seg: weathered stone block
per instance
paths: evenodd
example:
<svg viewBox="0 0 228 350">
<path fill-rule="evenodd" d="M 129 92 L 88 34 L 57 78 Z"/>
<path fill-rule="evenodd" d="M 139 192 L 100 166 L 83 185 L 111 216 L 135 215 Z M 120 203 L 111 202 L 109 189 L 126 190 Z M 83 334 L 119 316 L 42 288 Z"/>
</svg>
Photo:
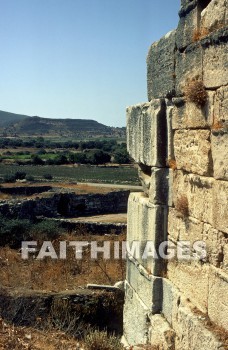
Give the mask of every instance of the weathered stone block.
<svg viewBox="0 0 228 350">
<path fill-rule="evenodd" d="M 178 320 L 177 328 L 175 328 L 176 333 L 175 350 L 191 349 L 195 349 L 195 350 L 199 349 L 216 350 L 225 350 L 222 344 L 216 337 L 212 330 L 207 329 L 203 322 L 202 317 L 198 315 L 194 315 L 188 307 L 179 307 Z"/>
<path fill-rule="evenodd" d="M 138 176 L 141 182 L 141 184 L 143 188 L 144 193 L 148 196 L 149 194 L 150 183 L 151 179 L 152 167 L 146 166 L 142 164 L 139 164 L 138 169 Z M 156 167 L 155 169 L 157 169 Z"/>
<path fill-rule="evenodd" d="M 226 181 L 215 181 L 213 188 L 213 219 L 212 226 L 226 233 L 228 233 L 228 182 Z"/>
<path fill-rule="evenodd" d="M 143 265 L 147 270 L 150 273 L 154 275 L 160 275 L 163 269 L 163 262 L 160 258 L 155 259 L 153 258 L 157 256 L 152 254 L 146 258 L 143 254 L 145 252 L 147 241 L 151 242 L 151 244 L 155 249 L 157 253 L 159 245 L 162 241 L 166 240 L 167 230 L 167 225 L 166 221 L 167 213 L 167 207 L 159 205 L 154 205 L 149 202 L 149 198 L 142 193 L 133 193 L 129 196 L 128 209 L 128 217 L 127 240 L 129 245 L 132 250 L 131 255 L 137 259 L 139 263 Z M 133 245 L 134 241 L 140 242 L 140 253 L 139 259 L 136 254 L 138 254 L 137 250 L 133 253 Z"/>
<path fill-rule="evenodd" d="M 220 267 L 226 271 L 228 271 L 228 238 L 225 238 L 225 244 L 223 246 L 223 261 L 221 265 L 222 266 Z"/>
<path fill-rule="evenodd" d="M 168 221 L 168 231 L 169 237 L 170 237 L 175 241 L 190 241 L 191 244 L 196 241 L 198 240 L 202 240 L 203 234 L 203 222 L 191 217 L 185 218 L 181 217 L 179 212 L 175 209 L 173 208 L 169 208 Z"/>
<path fill-rule="evenodd" d="M 201 41 L 202 46 L 203 50 L 203 81 L 206 88 L 213 88 L 220 87 L 228 84 L 228 68 L 227 57 L 228 51 L 227 47 L 228 35 L 228 28 L 211 34 L 211 35 Z"/>
<path fill-rule="evenodd" d="M 152 172 L 151 176 L 149 192 L 149 201 L 154 204 L 172 205 L 172 188 L 173 172 L 171 169 L 167 168 L 152 168 Z"/>
<path fill-rule="evenodd" d="M 203 227 L 203 235 L 202 239 L 206 244 L 207 256 L 206 260 L 212 265 L 216 267 L 225 268 L 224 261 L 224 251 L 226 246 L 228 242 L 228 240 L 223 232 L 217 230 L 210 225 L 205 223 Z"/>
<path fill-rule="evenodd" d="M 183 174 L 182 171 L 174 171 L 173 196 L 175 206 L 179 197 L 185 195 L 188 200 L 188 207 L 189 215 L 197 219 L 206 223 L 210 223 L 216 229 L 223 232 L 228 233 L 228 182 L 226 181 L 215 180 L 209 177 L 203 177 L 191 174 Z"/>
<path fill-rule="evenodd" d="M 154 204 L 172 205 L 172 181 L 173 183 L 172 176 L 172 170 L 168 168 L 162 168 L 150 167 L 150 168 L 140 165 L 139 170 L 139 177 L 141 181 L 143 188 L 144 192 L 149 196 L 149 201 Z"/>
<path fill-rule="evenodd" d="M 209 270 L 209 266 L 203 265 L 196 262 L 185 262 L 168 261 L 168 279 L 180 290 L 182 294 L 192 302 L 197 308 L 203 312 L 207 313 L 208 303 L 208 292 Z"/>
<path fill-rule="evenodd" d="M 224 349 L 221 342 L 218 340 L 212 330 L 207 329 L 205 318 L 199 314 L 194 314 L 189 307 L 195 305 L 191 303 L 190 300 L 186 299 L 184 293 L 182 293 L 176 288 L 174 284 L 167 279 L 163 279 L 163 298 L 162 313 L 171 326 L 173 330 L 175 330 L 176 335 L 175 340 L 175 349 L 181 350 L 186 349 L 202 349 L 202 343 L 204 348 L 214 350 Z M 197 279 L 195 283 L 195 288 L 199 287 L 197 286 Z"/>
<path fill-rule="evenodd" d="M 170 326 L 166 320 L 160 315 L 152 315 L 150 319 L 151 324 L 150 331 L 149 339 L 150 343 L 154 346 L 154 348 L 158 347 L 159 349 L 168 350 L 173 350 L 175 347 L 175 332 Z"/>
<path fill-rule="evenodd" d="M 142 344 L 146 344 L 148 342 L 149 334 L 148 336 L 149 330 L 149 321 L 148 314 L 151 312 L 141 300 L 131 286 L 125 281 L 125 300 L 123 318 L 123 327 L 124 335 L 128 343 L 132 345 Z"/>
<path fill-rule="evenodd" d="M 213 107 L 215 93 L 211 91 L 208 94 L 208 100 L 205 105 L 202 109 L 192 102 L 186 102 L 184 98 L 177 98 L 173 99 L 174 106 L 172 114 L 172 127 L 175 131 L 175 129 L 194 129 L 198 128 L 198 129 L 207 127 L 213 125 L 213 115 L 214 105 Z"/>
<path fill-rule="evenodd" d="M 228 129 L 228 112 L 227 114 L 228 106 L 228 86 L 227 86 L 217 89 L 216 92 L 214 102 L 214 123 L 220 122 L 222 126 L 224 122 L 224 127 L 227 127 Z"/>
<path fill-rule="evenodd" d="M 213 132 L 212 135 L 211 139 L 212 155 L 214 171 L 214 176 L 217 180 L 218 179 L 228 180 L 228 132 Z"/>
<path fill-rule="evenodd" d="M 127 259 L 127 281 L 135 291 L 143 302 L 148 308 L 152 313 L 156 313 L 160 312 L 161 308 L 162 288 L 162 280 L 160 277 L 156 277 L 150 274 L 144 269 L 142 265 L 138 264 L 134 259 Z"/>
<path fill-rule="evenodd" d="M 182 169 L 186 171 L 195 173 L 207 176 L 211 174 L 212 170 L 211 154 L 210 135 L 210 130 L 176 130 L 174 136 L 174 147 L 175 157 L 177 164 L 177 169 Z"/>
<path fill-rule="evenodd" d="M 181 0 L 181 7 L 185 7 L 189 5 L 196 6 L 198 0 Z"/>
<path fill-rule="evenodd" d="M 226 2 L 228 0 L 212 0 L 204 10 L 202 11 L 201 16 L 201 20 L 200 24 L 202 28 L 206 28 L 209 32 L 213 31 L 225 25 L 225 17 L 227 5 Z"/>
<path fill-rule="evenodd" d="M 159 98 L 172 97 L 174 93 L 175 85 L 175 58 L 174 54 L 175 46 L 175 30 L 170 32 L 158 41 L 152 44 L 149 50 L 147 58 L 147 83 L 148 99 L 149 101 L 155 98 Z"/>
<path fill-rule="evenodd" d="M 194 247 L 194 242 L 203 241 L 206 245 L 206 251 L 207 255 L 204 260 L 217 267 L 222 266 L 223 262 L 223 251 L 227 240 L 222 232 L 217 230 L 210 225 L 191 217 L 186 218 L 180 217 L 179 213 L 174 209 L 170 207 L 168 218 L 168 233 L 171 240 L 176 242 L 181 241 L 189 241 L 191 248 L 193 254 L 195 252 Z"/>
<path fill-rule="evenodd" d="M 211 267 L 209 277 L 209 285 L 208 308 L 208 315 L 211 320 L 216 324 L 222 327 L 228 331 L 228 275 L 224 272 L 218 269 Z"/>
<path fill-rule="evenodd" d="M 197 6 L 197 1 L 192 1 L 187 4 L 186 1 L 181 8 L 179 12 L 180 19 L 179 22 L 176 33 L 176 39 L 177 49 L 182 50 L 192 43 L 193 39 L 194 31 L 198 28 L 199 22 L 199 10 Z"/>
<path fill-rule="evenodd" d="M 181 295 L 177 288 L 167 279 L 163 277 L 162 282 L 162 313 L 171 326 L 174 328 L 176 327 L 176 322 L 178 322 L 178 309 L 180 305 L 181 299 Z"/>
<path fill-rule="evenodd" d="M 166 100 L 166 109 L 167 127 L 167 159 L 174 159 L 174 154 L 173 137 L 172 121 L 173 115 L 173 102 L 169 100 Z"/>
<path fill-rule="evenodd" d="M 184 94 L 184 89 L 186 84 L 189 79 L 197 78 L 202 80 L 203 76 L 202 58 L 203 52 L 200 43 L 196 42 L 188 46 L 184 52 L 177 51 L 176 56 L 176 93 L 178 97 Z"/>
<path fill-rule="evenodd" d="M 152 102 L 133 106 L 127 108 L 127 144 L 128 150 L 133 159 L 138 163 L 141 163 L 148 166 L 164 166 L 166 157 L 166 123 L 165 100 L 153 100 Z"/>
</svg>

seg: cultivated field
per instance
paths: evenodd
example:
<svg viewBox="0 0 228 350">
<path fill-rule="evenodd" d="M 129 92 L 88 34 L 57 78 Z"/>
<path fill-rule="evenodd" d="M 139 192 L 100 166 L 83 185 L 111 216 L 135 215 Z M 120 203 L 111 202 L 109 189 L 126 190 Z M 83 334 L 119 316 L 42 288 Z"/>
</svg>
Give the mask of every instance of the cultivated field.
<svg viewBox="0 0 228 350">
<path fill-rule="evenodd" d="M 43 180 L 43 175 L 49 174 L 53 176 L 53 181 L 64 181 L 87 182 L 109 183 L 112 184 L 120 184 L 139 185 L 137 170 L 135 167 L 131 166 L 106 167 L 104 166 L 88 166 L 84 165 L 78 166 L 66 166 L 62 165 L 40 166 L 25 165 L 21 166 L 15 165 L 0 164 L 0 177 L 7 175 L 13 174 L 18 171 L 24 171 L 28 176 L 33 176 L 35 180 Z"/>
</svg>

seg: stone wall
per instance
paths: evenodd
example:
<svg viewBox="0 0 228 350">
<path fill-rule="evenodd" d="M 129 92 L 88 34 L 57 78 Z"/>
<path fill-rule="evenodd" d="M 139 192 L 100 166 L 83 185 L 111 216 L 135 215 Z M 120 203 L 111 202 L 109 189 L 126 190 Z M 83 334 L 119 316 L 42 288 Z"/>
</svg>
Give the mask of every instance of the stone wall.
<svg viewBox="0 0 228 350">
<path fill-rule="evenodd" d="M 39 216 L 49 217 L 76 217 L 80 216 L 93 215 L 117 213 L 126 213 L 127 209 L 127 202 L 130 191 L 126 190 L 116 191 L 103 194 L 83 194 L 79 195 L 73 192 L 71 193 L 58 193 L 52 194 L 52 193 L 33 199 L 26 199 L 18 200 L 2 201 L 0 205 L 0 213 L 10 218 L 16 217 L 22 219 L 34 219 Z"/>
<path fill-rule="evenodd" d="M 147 59 L 148 102 L 127 108 L 127 132 L 129 153 L 139 165 L 139 176 L 145 193 L 132 193 L 129 198 L 128 207 L 128 242 L 140 241 L 140 250 L 148 241 L 152 242 L 157 253 L 161 242 L 167 241 L 169 246 L 168 254 L 172 250 L 176 252 L 188 252 L 191 258 L 187 260 L 176 255 L 171 260 L 152 254 L 146 259 L 129 249 L 125 287 L 124 326 L 124 340 L 128 345 L 151 344 L 159 349 L 179 350 L 202 349 L 212 350 L 228 348 L 228 163 L 228 49 L 227 45 L 228 33 L 228 0 L 181 0 L 180 19 L 177 29 L 169 33 L 150 47 Z M 201 254 L 204 242 L 206 246 L 207 256 Z"/>
</svg>

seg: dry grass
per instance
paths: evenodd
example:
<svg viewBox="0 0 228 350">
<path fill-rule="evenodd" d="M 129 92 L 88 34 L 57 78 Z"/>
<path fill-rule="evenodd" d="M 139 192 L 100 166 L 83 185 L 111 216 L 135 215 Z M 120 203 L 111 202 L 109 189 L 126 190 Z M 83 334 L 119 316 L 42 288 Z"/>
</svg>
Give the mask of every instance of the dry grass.
<svg viewBox="0 0 228 350">
<path fill-rule="evenodd" d="M 201 80 L 194 78 L 195 79 L 188 80 L 184 88 L 184 92 L 186 101 L 195 103 L 198 107 L 200 107 L 204 106 L 207 101 L 208 97 L 208 95 L 203 83 Z"/>
<path fill-rule="evenodd" d="M 85 338 L 84 341 L 85 350 L 122 350 L 123 348 L 118 338 L 117 338 L 113 335 L 108 335 L 107 332 L 103 331 L 100 332 L 96 330 L 95 331 L 88 333 Z"/>
<path fill-rule="evenodd" d="M 196 29 L 194 30 L 192 40 L 194 42 L 196 42 L 202 39 L 207 36 L 210 32 L 208 29 L 209 28 L 204 27 L 200 27 L 202 28 Z"/>
<path fill-rule="evenodd" d="M 182 216 L 187 217 L 189 214 L 189 206 L 187 197 L 184 195 L 182 195 L 178 197 L 176 202 L 176 206 L 175 207 L 178 212 L 181 213 Z"/>
<path fill-rule="evenodd" d="M 7 323 L 0 317 L 0 350 L 75 350 L 122 350 L 123 348 L 118 338 L 113 335 L 108 335 L 106 331 L 100 331 L 91 329 L 86 331 L 86 334 L 83 340 L 79 341 L 75 338 L 65 333 L 54 328 L 50 329 L 40 330 L 30 327 L 16 327 Z"/>
<path fill-rule="evenodd" d="M 0 317 L 0 350 L 44 350 L 78 350 L 83 349 L 77 340 L 61 331 L 56 330 L 42 331 L 29 327 L 15 327 L 6 323 Z"/>
<path fill-rule="evenodd" d="M 200 28 L 194 30 L 192 38 L 193 43 L 194 42 L 196 42 L 202 39 L 213 32 L 220 29 L 224 27 L 224 23 L 222 23 L 219 21 L 212 26 L 214 27 L 209 28 L 205 27 L 202 23 Z"/>
<path fill-rule="evenodd" d="M 167 166 L 173 170 L 176 170 L 177 168 L 177 164 L 175 159 L 168 159 L 166 162 Z"/>
<path fill-rule="evenodd" d="M 212 126 L 211 129 L 214 130 L 221 130 L 223 127 L 223 125 L 221 121 L 215 121 Z"/>
<path fill-rule="evenodd" d="M 0 200 L 7 200 L 12 198 L 12 196 L 8 194 L 2 193 L 0 191 Z"/>
<path fill-rule="evenodd" d="M 89 283 L 112 284 L 120 280 L 123 280 L 125 275 L 125 261 L 112 258 L 109 260 L 104 260 L 102 255 L 98 256 L 98 260 L 91 260 L 90 248 L 85 248 L 82 261 L 75 259 L 75 252 L 73 247 L 67 248 L 67 259 L 62 260 L 60 259 L 56 260 L 48 258 L 41 260 L 33 259 L 32 255 L 26 260 L 22 260 L 20 252 L 14 249 L 7 247 L 0 247 L 0 277 L 1 285 L 5 287 L 20 288 L 58 292 L 67 289 L 73 289 L 77 287 L 85 285 Z M 110 240 L 112 248 L 115 241 L 121 241 L 125 240 L 125 234 L 120 235 L 104 236 L 81 236 L 65 235 L 57 239 L 52 242 L 58 256 L 59 245 L 59 241 L 65 240 L 68 241 L 98 241 L 103 245 L 103 240 Z"/>
</svg>

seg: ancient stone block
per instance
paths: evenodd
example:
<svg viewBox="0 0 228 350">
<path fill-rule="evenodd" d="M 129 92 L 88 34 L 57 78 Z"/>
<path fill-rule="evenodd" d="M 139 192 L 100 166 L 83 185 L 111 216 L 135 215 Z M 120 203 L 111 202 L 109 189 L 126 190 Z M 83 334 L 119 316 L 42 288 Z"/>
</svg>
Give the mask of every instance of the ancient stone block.
<svg viewBox="0 0 228 350">
<path fill-rule="evenodd" d="M 196 6 L 197 2 L 197 0 L 181 0 L 181 7 L 185 7 L 191 4 L 192 6 Z"/>
<path fill-rule="evenodd" d="M 164 166 L 166 157 L 166 125 L 165 100 L 153 100 L 152 102 L 133 106 L 127 108 L 127 142 L 128 150 L 133 159 L 138 163 L 141 163 L 148 166 Z"/>
<path fill-rule="evenodd" d="M 149 196 L 149 201 L 154 204 L 160 204 L 165 205 L 167 204 L 171 206 L 172 204 L 172 169 L 166 168 L 146 167 L 140 164 L 139 171 L 139 177 L 141 181 L 143 188 L 144 192 Z"/>
<path fill-rule="evenodd" d="M 187 81 L 196 78 L 202 80 L 203 76 L 202 57 L 203 52 L 200 43 L 196 42 L 188 46 L 184 52 L 176 51 L 176 68 L 175 72 L 176 76 L 176 95 L 181 97 L 184 93 L 184 88 L 187 83 Z"/>
<path fill-rule="evenodd" d="M 167 159 L 174 159 L 174 154 L 173 139 L 172 119 L 173 117 L 173 102 L 169 100 L 166 100 L 166 109 L 167 127 Z"/>
<path fill-rule="evenodd" d="M 227 3 L 226 5 L 226 0 L 212 0 L 208 5 L 201 13 L 201 18 L 200 25 L 201 27 L 206 29 L 210 32 L 215 30 L 225 25 L 225 18 Z"/>
<path fill-rule="evenodd" d="M 132 345 L 142 344 L 146 344 L 148 342 L 149 324 L 148 313 L 149 315 L 150 311 L 138 296 L 132 287 L 125 281 L 125 300 L 123 318 L 123 325 L 124 335 L 128 343 Z"/>
<path fill-rule="evenodd" d="M 213 88 L 220 87 L 228 84 L 228 73 L 227 56 L 228 52 L 227 48 L 228 34 L 228 28 L 211 34 L 211 35 L 201 41 L 202 46 L 203 50 L 203 81 L 206 88 Z"/>
<path fill-rule="evenodd" d="M 213 204 L 212 202 L 213 210 L 213 221 L 212 226 L 226 233 L 228 233 L 228 182 L 226 181 L 219 181 L 219 180 L 214 182 L 213 191 Z"/>
<path fill-rule="evenodd" d="M 209 267 L 205 265 L 202 265 L 196 262 L 184 262 L 168 261 L 168 279 L 180 290 L 182 294 L 192 302 L 197 308 L 203 312 L 207 313 L 208 301 L 208 291 L 209 271 Z"/>
<path fill-rule="evenodd" d="M 152 169 L 149 192 L 149 201 L 154 204 L 172 205 L 172 178 L 173 172 L 171 169 L 165 168 L 152 168 Z"/>
<path fill-rule="evenodd" d="M 148 308 L 152 313 L 156 313 L 160 312 L 161 308 L 162 290 L 162 280 L 160 277 L 156 277 L 150 274 L 144 269 L 142 265 L 140 265 L 133 259 L 127 259 L 127 281 L 135 291 L 143 302 Z"/>
<path fill-rule="evenodd" d="M 210 264 L 215 266 L 216 267 L 225 268 L 224 259 L 224 250 L 228 242 L 228 240 L 223 232 L 217 230 L 210 225 L 205 223 L 203 227 L 203 235 L 202 239 L 206 244 L 207 257 L 206 259 Z"/>
<path fill-rule="evenodd" d="M 210 135 L 210 130 L 176 130 L 174 136 L 174 151 L 178 169 L 182 169 L 191 172 L 207 176 L 211 174 L 212 170 L 211 154 Z"/>
<path fill-rule="evenodd" d="M 223 272 L 219 269 L 211 267 L 209 277 L 209 285 L 208 308 L 208 315 L 213 322 L 227 330 L 228 330 L 228 292 L 227 294 L 228 286 L 228 277 L 227 273 Z"/>
<path fill-rule="evenodd" d="M 203 222 L 191 217 L 185 218 L 181 217 L 179 212 L 175 209 L 173 208 L 169 208 L 168 221 L 168 231 L 169 237 L 170 237 L 175 241 L 184 241 L 186 240 L 191 242 L 191 244 L 196 241 L 198 240 L 202 240 L 203 234 Z"/>
<path fill-rule="evenodd" d="M 141 184 L 143 188 L 144 193 L 147 195 L 149 195 L 150 182 L 151 180 L 152 167 L 146 166 L 142 164 L 139 164 L 138 169 L 138 175 L 141 182 Z M 156 167 L 155 169 L 157 169 Z"/>
<path fill-rule="evenodd" d="M 193 314 L 189 308 L 184 306 L 179 308 L 178 317 L 178 323 L 175 329 L 176 333 L 175 350 L 194 349 L 221 350 L 219 349 L 225 350 L 225 348 L 213 332 L 214 331 L 209 329 L 208 330 L 202 319 L 204 317 L 200 315 Z"/>
<path fill-rule="evenodd" d="M 188 4 L 185 1 L 184 6 L 182 6 L 179 12 L 180 19 L 179 22 L 176 33 L 176 41 L 177 47 L 179 50 L 183 50 L 185 48 L 193 42 L 193 38 L 194 32 L 198 27 L 199 23 L 199 10 L 197 6 L 197 1 L 193 1 Z"/>
<path fill-rule="evenodd" d="M 181 300 L 181 295 L 177 288 L 167 279 L 163 277 L 162 282 L 162 313 L 166 319 L 173 328 L 175 328 L 177 320 L 178 320 L 178 310 Z"/>
<path fill-rule="evenodd" d="M 225 245 L 224 243 L 223 248 L 223 260 L 221 266 L 221 268 L 225 270 L 226 271 L 228 271 L 228 240 L 227 236 L 224 240 Z"/>
<path fill-rule="evenodd" d="M 149 342 L 156 348 L 157 346 L 160 350 L 160 348 L 164 350 L 173 350 L 175 347 L 175 332 L 170 326 L 163 316 L 159 315 L 152 315 L 150 318 L 151 325 L 150 329 L 149 338 Z"/>
<path fill-rule="evenodd" d="M 174 56 L 175 44 L 175 30 L 170 32 L 158 41 L 152 44 L 149 50 L 147 58 L 147 83 L 148 99 L 149 101 L 155 98 L 159 98 L 172 97 L 174 93 L 175 85 L 175 60 Z"/>
<path fill-rule="evenodd" d="M 216 90 L 214 102 L 214 124 L 219 123 L 218 126 L 223 126 L 228 128 L 228 112 L 227 114 L 228 106 L 228 86 L 224 86 L 226 87 L 222 87 Z"/>
<path fill-rule="evenodd" d="M 228 233 L 228 196 L 228 182 L 226 181 L 215 180 L 209 177 L 203 177 L 191 174 L 184 174 L 180 171 L 174 171 L 173 196 L 175 206 L 178 198 L 183 195 L 187 197 L 188 201 L 188 207 L 189 215 L 203 222 L 211 224 L 213 228 L 223 232 Z"/>
<path fill-rule="evenodd" d="M 214 108 L 213 105 L 215 92 L 209 91 L 208 94 L 208 99 L 204 107 L 198 107 L 195 103 L 191 102 L 186 102 L 184 98 L 177 98 L 173 99 L 174 106 L 172 114 L 172 127 L 175 131 L 175 129 L 194 129 L 198 128 L 198 129 L 207 127 L 213 125 L 213 112 Z"/>
<path fill-rule="evenodd" d="M 211 140 L 212 154 L 214 173 L 214 178 L 219 179 L 228 180 L 228 132 L 222 132 L 217 131 L 219 132 L 213 132 L 212 135 Z"/>
<path fill-rule="evenodd" d="M 193 254 L 194 252 L 194 242 L 203 241 L 206 245 L 206 251 L 207 255 L 204 260 L 217 267 L 222 266 L 223 262 L 223 251 L 226 244 L 226 240 L 223 232 L 217 230 L 210 225 L 191 217 L 186 218 L 180 217 L 179 213 L 174 209 L 170 207 L 168 218 L 168 233 L 171 240 L 176 242 L 181 241 L 189 241 L 191 248 Z"/>
<path fill-rule="evenodd" d="M 194 314 L 189 307 L 193 308 L 194 306 L 186 296 L 177 289 L 174 284 L 167 279 L 163 279 L 163 298 L 162 313 L 171 326 L 175 331 L 176 335 L 175 340 L 175 349 L 183 350 L 184 349 L 201 349 L 203 343 L 203 346 L 207 346 L 206 348 L 211 350 L 223 348 L 221 343 L 216 337 L 215 333 L 206 326 L 206 318 L 199 314 Z M 197 279 L 195 283 L 195 288 L 198 288 Z"/>
<path fill-rule="evenodd" d="M 143 265 L 149 273 L 159 276 L 162 271 L 163 267 L 163 261 L 159 257 L 155 259 L 156 255 L 151 254 L 151 256 L 146 257 L 142 255 L 146 252 L 145 251 L 148 240 L 154 248 L 157 253 L 159 244 L 165 240 L 166 240 L 167 230 L 166 225 L 167 207 L 159 205 L 154 205 L 150 203 L 148 198 L 142 193 L 132 193 L 129 198 L 128 207 L 128 217 L 127 240 L 129 244 L 132 251 L 131 255 L 137 259 L 139 263 Z M 133 245 L 134 241 L 140 242 L 140 255 L 138 259 L 137 255 L 137 251 L 133 252 Z"/>
</svg>

